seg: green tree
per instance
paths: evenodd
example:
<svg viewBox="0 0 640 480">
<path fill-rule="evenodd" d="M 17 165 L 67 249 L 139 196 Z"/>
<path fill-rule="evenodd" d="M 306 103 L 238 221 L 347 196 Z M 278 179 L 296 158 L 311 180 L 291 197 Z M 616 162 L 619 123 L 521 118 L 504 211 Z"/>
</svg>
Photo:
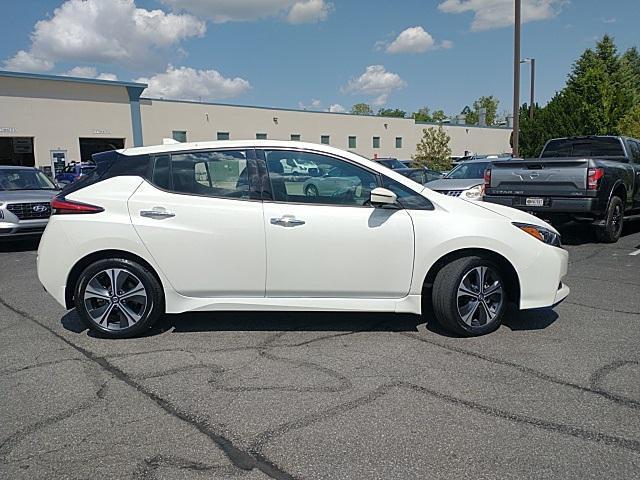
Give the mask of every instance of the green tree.
<svg viewBox="0 0 640 480">
<path fill-rule="evenodd" d="M 443 110 L 437 110 L 433 112 L 432 117 L 433 121 L 439 123 L 441 123 L 448 118 L 448 117 Z"/>
<path fill-rule="evenodd" d="M 470 125 L 478 124 L 480 115 L 480 109 L 483 108 L 486 110 L 486 121 L 487 125 L 494 125 L 496 120 L 497 112 L 499 104 L 499 100 L 492 95 L 488 96 L 482 96 L 473 103 L 473 108 L 466 115 L 466 123 Z"/>
<path fill-rule="evenodd" d="M 437 128 L 432 127 L 423 129 L 423 137 L 416 147 L 416 154 L 412 155 L 413 164 L 419 167 L 423 166 L 440 171 L 449 170 L 451 166 L 451 149 L 449 145 L 451 138 L 440 124 Z"/>
<path fill-rule="evenodd" d="M 585 135 L 615 135 L 633 132 L 637 121 L 636 110 L 640 101 L 640 56 L 635 48 L 619 55 L 612 38 L 606 34 L 596 45 L 595 49 L 587 49 L 574 63 L 568 77 L 566 86 L 551 99 L 547 105 L 541 108 L 536 105 L 533 122 L 529 120 L 527 110 L 523 107 L 520 112 L 520 138 L 521 154 L 525 156 L 537 156 L 547 140 L 557 137 Z"/>
<path fill-rule="evenodd" d="M 627 115 L 622 118 L 619 124 L 618 128 L 621 134 L 635 138 L 640 140 L 640 104 L 637 104 Z"/>
<path fill-rule="evenodd" d="M 390 117 L 405 118 L 407 113 L 405 111 L 395 108 L 397 109 L 392 109 L 380 108 L 377 115 L 379 116 Z"/>
<path fill-rule="evenodd" d="M 373 111 L 370 105 L 369 105 L 365 103 L 358 103 L 353 105 L 351 109 L 351 113 L 357 115 L 373 115 Z"/>
<path fill-rule="evenodd" d="M 430 114 L 430 109 L 427 107 L 422 107 L 416 112 L 412 113 L 412 118 L 417 122 L 426 122 L 430 123 L 434 121 Z"/>
</svg>

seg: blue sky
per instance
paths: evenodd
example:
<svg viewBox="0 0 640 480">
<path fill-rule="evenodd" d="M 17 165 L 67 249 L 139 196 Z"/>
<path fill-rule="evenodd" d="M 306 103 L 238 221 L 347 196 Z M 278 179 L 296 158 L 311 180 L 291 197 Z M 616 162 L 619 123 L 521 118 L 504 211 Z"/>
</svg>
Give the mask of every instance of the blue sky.
<svg viewBox="0 0 640 480">
<path fill-rule="evenodd" d="M 4 1 L 0 55 L 4 68 L 54 74 L 65 73 L 86 76 L 150 81 L 153 95 L 230 103 L 324 110 L 346 108 L 359 101 L 412 112 L 425 105 L 454 115 L 480 95 L 496 95 L 501 101 L 499 111 L 510 109 L 512 81 L 512 0 L 398 0 L 394 1 L 334 0 L 32 0 L 26 2 Z M 638 23 L 640 7 L 639 0 L 523 0 L 526 22 L 523 26 L 522 57 L 536 57 L 538 100 L 544 102 L 562 87 L 572 62 L 606 32 L 614 36 L 620 50 L 639 44 Z M 528 98 L 528 66 L 523 66 L 523 97 Z"/>
</svg>

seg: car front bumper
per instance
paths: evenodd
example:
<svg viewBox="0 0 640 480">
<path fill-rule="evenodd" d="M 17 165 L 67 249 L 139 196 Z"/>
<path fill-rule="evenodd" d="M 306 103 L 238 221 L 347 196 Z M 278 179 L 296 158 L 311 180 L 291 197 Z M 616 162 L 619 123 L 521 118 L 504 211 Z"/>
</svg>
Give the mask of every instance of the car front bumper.
<svg viewBox="0 0 640 480">
<path fill-rule="evenodd" d="M 525 269 L 519 273 L 521 293 L 519 306 L 521 310 L 553 307 L 566 298 L 570 292 L 570 288 L 561 281 L 566 276 L 568 268 L 568 252 L 561 248 L 544 245 L 538 253 L 534 261 Z"/>
<path fill-rule="evenodd" d="M 41 235 L 44 231 L 48 222 L 48 219 L 35 219 L 33 220 L 22 220 L 18 222 L 14 222 L 0 221 L 0 239 L 6 238 L 6 239 L 37 235 Z"/>
</svg>

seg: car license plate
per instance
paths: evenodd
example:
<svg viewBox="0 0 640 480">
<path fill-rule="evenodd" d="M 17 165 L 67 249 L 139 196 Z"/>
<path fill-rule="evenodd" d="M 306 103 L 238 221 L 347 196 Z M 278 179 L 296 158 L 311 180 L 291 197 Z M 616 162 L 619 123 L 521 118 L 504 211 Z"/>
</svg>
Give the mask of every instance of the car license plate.
<svg viewBox="0 0 640 480">
<path fill-rule="evenodd" d="M 544 206 L 544 199 L 542 198 L 526 198 L 526 206 L 533 206 L 535 207 Z"/>
</svg>

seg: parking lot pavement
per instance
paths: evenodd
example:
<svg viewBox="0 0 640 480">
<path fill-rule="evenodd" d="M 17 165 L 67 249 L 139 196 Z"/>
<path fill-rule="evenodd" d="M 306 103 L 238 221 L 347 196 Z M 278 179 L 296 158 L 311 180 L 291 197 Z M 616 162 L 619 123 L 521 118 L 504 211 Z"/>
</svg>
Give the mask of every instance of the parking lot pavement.
<svg viewBox="0 0 640 480">
<path fill-rule="evenodd" d="M 373 314 L 223 313 L 168 316 L 147 337 L 127 340 L 108 340 L 89 335 L 72 312 L 65 312 L 40 288 L 35 273 L 35 245 L 0 245 L 0 334 L 0 478 L 226 479 L 293 478 L 323 479 L 494 478 L 639 478 L 640 468 L 640 255 L 629 255 L 640 248 L 640 224 L 630 224 L 619 244 L 596 244 L 584 228 L 570 227 L 563 231 L 571 261 L 567 281 L 573 294 L 554 311 L 510 312 L 503 327 L 487 337 L 468 339 L 449 337 L 424 317 Z"/>
</svg>

